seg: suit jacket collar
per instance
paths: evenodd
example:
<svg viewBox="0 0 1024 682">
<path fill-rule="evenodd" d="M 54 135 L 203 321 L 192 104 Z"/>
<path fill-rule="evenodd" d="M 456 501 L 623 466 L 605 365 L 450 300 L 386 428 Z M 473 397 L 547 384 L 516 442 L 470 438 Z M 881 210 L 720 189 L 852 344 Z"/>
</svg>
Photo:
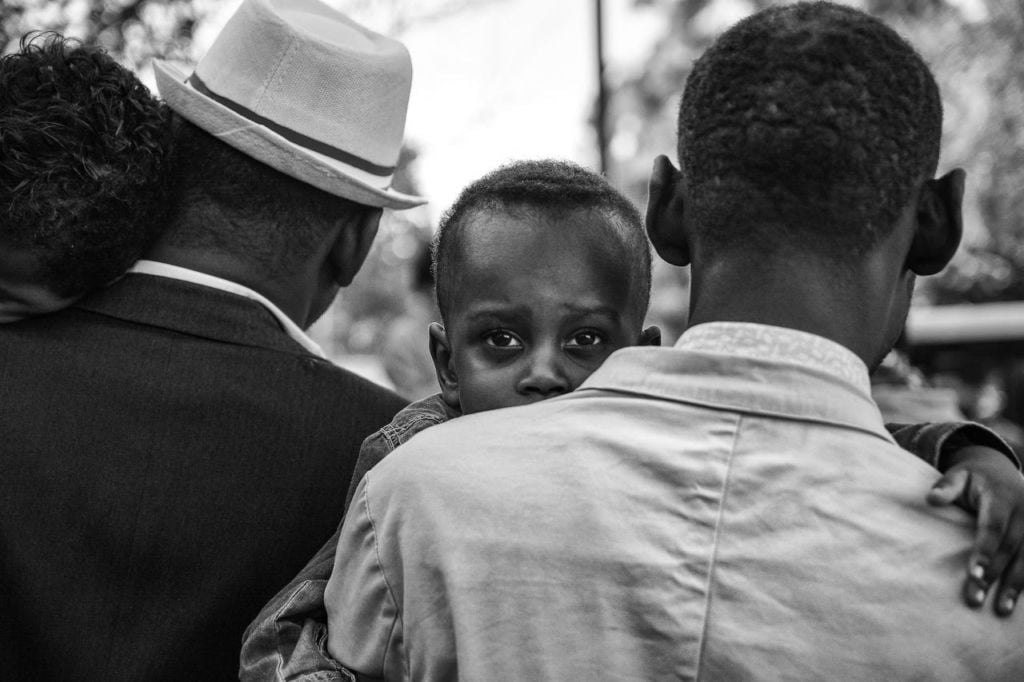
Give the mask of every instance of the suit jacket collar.
<svg viewBox="0 0 1024 682">
<path fill-rule="evenodd" d="M 129 273 L 123 279 L 90 295 L 78 303 L 75 307 L 117 319 L 228 343 L 269 349 L 300 355 L 314 356 L 285 333 L 272 313 L 258 302 L 235 294 L 188 282 L 151 275 Z"/>
</svg>

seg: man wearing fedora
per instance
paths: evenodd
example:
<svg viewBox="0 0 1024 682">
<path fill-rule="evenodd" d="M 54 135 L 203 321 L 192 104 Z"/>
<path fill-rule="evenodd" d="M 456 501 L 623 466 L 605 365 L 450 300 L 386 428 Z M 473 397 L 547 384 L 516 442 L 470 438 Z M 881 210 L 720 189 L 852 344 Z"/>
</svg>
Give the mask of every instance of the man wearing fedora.
<svg viewBox="0 0 1024 682">
<path fill-rule="evenodd" d="M 383 208 L 402 209 L 423 201 L 389 188 L 401 141 L 411 80 L 411 63 L 403 45 L 360 26 L 315 0 L 245 0 L 191 76 L 163 63 L 155 65 L 159 91 L 174 112 L 170 218 L 155 248 L 122 279 L 64 311 L 0 327 L 0 610 L 0 668 L 5 679 L 144 680 L 234 679 L 242 630 L 274 592 L 291 578 L 332 532 L 341 516 L 343 499 L 332 494 L 346 488 L 362 438 L 383 424 L 405 403 L 398 396 L 332 365 L 304 333 L 359 270 L 375 235 Z"/>
</svg>

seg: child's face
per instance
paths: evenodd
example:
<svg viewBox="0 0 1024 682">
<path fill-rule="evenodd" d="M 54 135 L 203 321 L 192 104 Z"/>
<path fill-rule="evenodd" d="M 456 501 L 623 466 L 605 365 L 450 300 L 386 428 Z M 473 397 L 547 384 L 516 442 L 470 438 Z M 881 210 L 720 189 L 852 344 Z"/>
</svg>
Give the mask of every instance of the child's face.
<svg viewBox="0 0 1024 682">
<path fill-rule="evenodd" d="M 446 329 L 431 328 L 431 347 L 446 402 L 466 413 L 525 404 L 567 393 L 578 387 L 614 350 L 637 343 L 643 319 L 630 289 L 634 284 L 620 246 L 608 242 L 606 229 L 597 229 L 592 222 L 609 220 L 601 211 L 579 211 L 565 215 L 545 216 L 538 211 L 509 213 L 496 208 L 470 215 L 459 238 L 458 269 Z M 560 225 L 546 224 L 555 219 Z"/>
<path fill-rule="evenodd" d="M 40 267 L 38 257 L 23 249 L 11 249 L 0 242 L 0 323 L 12 322 L 26 317 L 44 314 L 66 307 L 75 301 L 77 297 L 62 296 L 55 293 L 42 281 L 39 275 Z"/>
</svg>

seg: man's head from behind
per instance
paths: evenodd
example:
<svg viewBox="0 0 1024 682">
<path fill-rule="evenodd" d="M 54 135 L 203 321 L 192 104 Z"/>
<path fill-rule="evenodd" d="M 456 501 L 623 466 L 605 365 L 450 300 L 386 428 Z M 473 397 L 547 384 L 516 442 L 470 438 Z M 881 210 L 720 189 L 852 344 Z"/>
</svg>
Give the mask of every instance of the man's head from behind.
<svg viewBox="0 0 1024 682">
<path fill-rule="evenodd" d="M 55 34 L 28 34 L 17 51 L 0 59 L 0 321 L 54 310 L 121 275 L 151 243 L 162 226 L 165 204 L 165 159 L 168 147 L 167 111 L 131 73 L 98 48 L 85 46 Z"/>
<path fill-rule="evenodd" d="M 694 261 L 695 273 L 728 263 L 759 270 L 831 269 L 835 280 L 847 282 L 877 249 L 904 250 L 897 265 L 918 274 L 932 274 L 943 266 L 958 245 L 960 172 L 939 181 L 930 181 L 938 161 L 942 116 L 938 88 L 927 66 L 913 48 L 882 22 L 854 9 L 822 2 L 773 7 L 747 18 L 722 35 L 694 66 L 686 85 L 677 122 L 681 174 L 675 190 L 688 241 L 682 252 L 670 246 L 662 255 L 677 262 Z M 909 232 L 904 240 L 895 233 L 904 228 Z M 651 187 L 659 200 L 666 195 Z M 674 183 L 666 171 L 661 179 Z M 663 241 L 652 232 L 656 246 Z"/>
<path fill-rule="evenodd" d="M 400 150 L 411 81 L 411 61 L 403 45 L 362 26 L 317 0 L 245 0 L 190 76 L 161 61 L 155 64 L 158 87 L 175 113 L 175 217 L 161 246 L 173 247 L 193 265 L 262 290 L 305 327 L 358 270 L 375 233 L 381 208 L 407 208 L 423 203 L 423 199 L 399 192 L 390 187 Z M 316 301 L 310 303 L 306 294 L 314 288 Z M 227 166 L 240 165 L 248 167 L 233 172 Z M 293 306 L 285 298 L 305 299 Z"/>
<path fill-rule="evenodd" d="M 637 209 L 602 177 L 567 161 L 521 161 L 501 168 L 470 184 L 442 218 L 434 243 L 434 269 L 437 300 L 444 324 L 431 327 L 431 348 L 443 394 L 448 404 L 467 413 L 527 403 L 573 391 L 614 349 L 650 340 L 640 334 L 651 285 L 651 256 Z"/>
<path fill-rule="evenodd" d="M 380 208 L 368 206 L 322 190 L 279 171 L 218 140 L 215 136 L 188 121 L 175 112 L 171 121 L 173 149 L 170 161 L 170 203 L 169 228 L 161 238 L 161 247 L 171 246 L 201 254 L 210 259 L 231 259 L 245 264 L 251 271 L 258 272 L 269 281 L 286 280 L 305 267 L 319 250 L 332 249 L 323 242 L 329 235 L 341 231 L 362 239 L 357 245 L 338 244 L 339 256 L 353 256 L 347 267 L 331 276 L 335 285 L 330 295 L 354 276 L 374 236 Z M 349 252 L 360 250 L 358 259 Z"/>
</svg>

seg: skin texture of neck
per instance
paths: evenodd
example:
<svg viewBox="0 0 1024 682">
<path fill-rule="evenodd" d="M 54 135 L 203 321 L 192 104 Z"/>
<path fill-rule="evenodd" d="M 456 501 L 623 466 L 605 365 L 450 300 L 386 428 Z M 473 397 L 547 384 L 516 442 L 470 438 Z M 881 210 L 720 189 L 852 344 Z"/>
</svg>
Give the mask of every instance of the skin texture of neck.
<svg viewBox="0 0 1024 682">
<path fill-rule="evenodd" d="M 878 249 L 856 266 L 852 263 L 842 264 L 795 255 L 774 254 L 754 262 L 751 258 L 694 259 L 692 271 L 690 325 L 716 321 L 749 322 L 790 328 L 828 338 L 848 348 L 860 357 L 871 370 L 877 365 L 895 342 L 902 330 L 914 277 L 891 264 L 895 250 Z M 700 266 L 700 262 L 714 262 L 708 266 Z"/>
</svg>

